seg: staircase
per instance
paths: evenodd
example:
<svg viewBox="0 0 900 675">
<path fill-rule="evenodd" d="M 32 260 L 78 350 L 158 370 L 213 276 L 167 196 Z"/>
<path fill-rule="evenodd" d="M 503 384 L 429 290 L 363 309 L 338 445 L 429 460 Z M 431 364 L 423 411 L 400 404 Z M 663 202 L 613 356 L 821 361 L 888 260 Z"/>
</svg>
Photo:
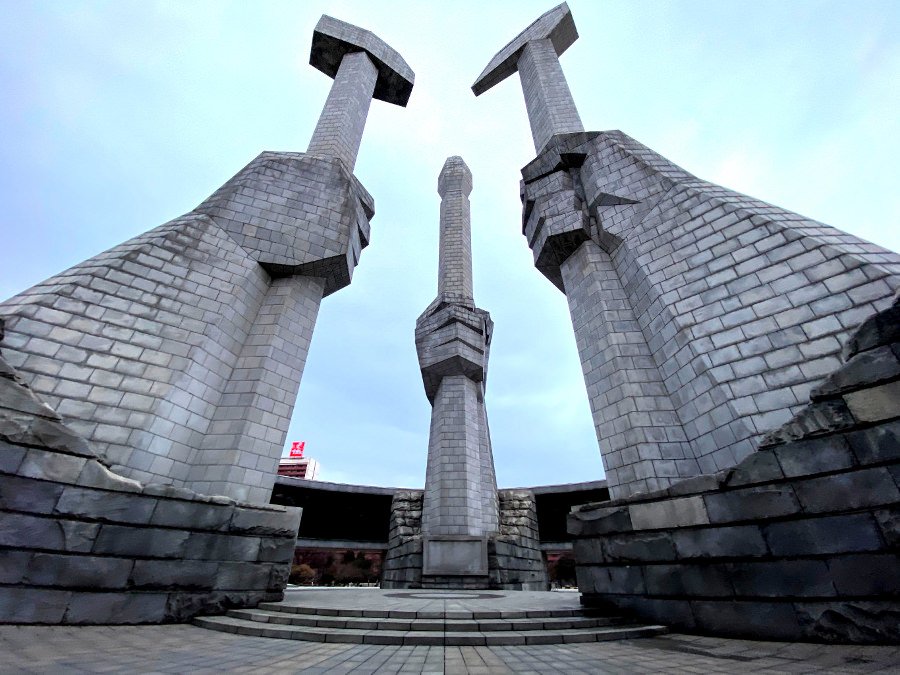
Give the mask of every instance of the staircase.
<svg viewBox="0 0 900 675">
<path fill-rule="evenodd" d="M 629 639 L 658 635 L 668 630 L 663 626 L 634 624 L 621 617 L 605 615 L 588 609 L 515 610 L 511 609 L 469 611 L 447 610 L 359 609 L 305 606 L 283 603 L 261 603 L 257 609 L 231 610 L 224 616 L 194 618 L 194 624 L 209 629 L 244 635 L 320 642 L 407 645 L 459 646 L 466 645 L 524 645 L 574 643 Z"/>
</svg>

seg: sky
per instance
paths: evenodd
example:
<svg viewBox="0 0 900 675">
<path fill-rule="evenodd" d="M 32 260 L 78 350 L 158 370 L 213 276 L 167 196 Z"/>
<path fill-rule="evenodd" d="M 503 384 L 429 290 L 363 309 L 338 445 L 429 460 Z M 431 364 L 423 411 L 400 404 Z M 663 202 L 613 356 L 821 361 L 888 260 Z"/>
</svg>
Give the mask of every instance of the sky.
<svg viewBox="0 0 900 675">
<path fill-rule="evenodd" d="M 304 151 L 332 81 L 307 63 L 313 28 L 323 12 L 372 31 L 398 51 L 417 74 L 408 108 L 373 101 L 355 172 L 376 200 L 371 243 L 364 251 L 351 285 L 323 301 L 287 441 L 306 441 L 306 454 L 320 461 L 322 481 L 420 488 L 424 481 L 430 414 L 412 339 L 416 319 L 437 293 L 438 207 L 437 176 L 447 156 L 460 154 L 473 172 L 472 215 L 475 300 L 495 321 L 486 398 L 498 481 L 501 488 L 600 480 L 603 470 L 564 296 L 537 271 L 520 229 L 519 170 L 535 156 L 518 77 L 511 77 L 476 99 L 469 88 L 493 55 L 552 4 L 527 0 L 358 1 L 0 0 L 0 299 L 193 209 L 261 151 Z M 900 3 L 894 0 L 570 0 L 580 38 L 560 59 L 586 130 L 620 129 L 700 177 L 801 213 L 891 249 L 900 250 L 900 194 L 894 162 L 900 152 Z"/>
</svg>

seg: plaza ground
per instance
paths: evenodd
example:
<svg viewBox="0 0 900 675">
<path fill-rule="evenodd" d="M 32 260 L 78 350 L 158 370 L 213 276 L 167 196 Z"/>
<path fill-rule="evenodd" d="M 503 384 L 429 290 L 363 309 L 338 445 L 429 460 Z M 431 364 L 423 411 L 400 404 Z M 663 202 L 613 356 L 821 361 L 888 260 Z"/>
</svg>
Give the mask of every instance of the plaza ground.
<svg viewBox="0 0 900 675">
<path fill-rule="evenodd" d="M 841 673 L 900 672 L 900 646 L 855 646 L 737 640 L 672 633 L 643 639 L 577 644 L 500 646 L 404 646 L 310 642 L 235 635 L 182 624 L 138 626 L 0 626 L 0 651 L 3 655 L 2 673 L 226 673 L 467 673 L 487 675 L 497 673 L 702 673 L 773 672 L 796 673 L 829 672 Z M 333 589 L 335 604 L 364 608 L 382 604 L 381 592 L 367 589 Z M 483 608 L 487 599 L 468 601 L 455 600 L 439 601 L 457 607 Z M 288 590 L 286 602 L 300 602 L 309 592 Z M 547 593 L 548 603 L 560 603 L 560 594 Z M 422 599 L 409 601 L 433 608 L 435 602 Z M 401 600 L 395 597 L 389 603 L 397 607 Z"/>
</svg>

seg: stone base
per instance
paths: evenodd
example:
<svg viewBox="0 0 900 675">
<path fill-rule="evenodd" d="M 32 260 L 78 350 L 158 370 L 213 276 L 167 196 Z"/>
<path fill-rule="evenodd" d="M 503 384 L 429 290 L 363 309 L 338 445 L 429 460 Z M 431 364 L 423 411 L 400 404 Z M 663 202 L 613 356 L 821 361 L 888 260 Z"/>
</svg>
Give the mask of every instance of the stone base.
<svg viewBox="0 0 900 675">
<path fill-rule="evenodd" d="M 387 589 L 444 588 L 453 589 L 549 590 L 545 563 L 539 544 L 534 496 L 528 491 L 499 491 L 501 533 L 486 539 L 487 569 L 485 575 L 424 574 L 423 538 L 420 531 L 422 496 L 420 491 L 398 492 L 393 501 L 390 545 L 384 560 L 381 587 Z"/>
<path fill-rule="evenodd" d="M 440 537 L 425 536 L 423 540 L 423 576 L 473 577 L 486 576 L 488 571 L 488 541 L 486 537 L 448 536 Z"/>
<path fill-rule="evenodd" d="M 39 401 L 0 357 L 0 623 L 57 624 L 122 624 L 180 622 L 199 614 L 220 613 L 232 607 L 250 607 L 262 602 L 282 599 L 302 510 L 275 506 L 250 506 L 225 497 L 211 497 L 164 485 L 145 485 L 110 472 L 82 439 L 65 426 L 54 411 Z"/>
<path fill-rule="evenodd" d="M 486 575 L 482 576 L 464 576 L 442 575 L 422 575 L 420 588 L 429 589 L 475 590 L 487 590 L 495 587 L 491 585 L 490 577 Z"/>
<path fill-rule="evenodd" d="M 731 469 L 677 483 L 667 489 L 607 503 L 577 507 L 569 516 L 569 531 L 577 537 L 574 546 L 579 587 L 585 604 L 630 612 L 642 619 L 681 629 L 734 637 L 861 643 L 900 643 L 900 344 L 900 303 L 863 323 L 844 348 L 848 361 L 812 391 L 812 402 L 784 426 L 764 438 L 762 448 Z"/>
</svg>

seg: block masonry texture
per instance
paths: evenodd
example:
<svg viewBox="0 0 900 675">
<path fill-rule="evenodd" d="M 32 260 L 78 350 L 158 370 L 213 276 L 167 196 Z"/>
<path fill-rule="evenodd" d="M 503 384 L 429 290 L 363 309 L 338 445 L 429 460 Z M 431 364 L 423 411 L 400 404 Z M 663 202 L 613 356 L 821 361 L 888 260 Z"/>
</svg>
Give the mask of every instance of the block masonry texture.
<svg viewBox="0 0 900 675">
<path fill-rule="evenodd" d="M 517 58 L 538 157 L 522 169 L 523 232 L 532 250 L 536 267 L 566 294 L 597 435 L 613 497 L 662 488 L 680 479 L 733 466 L 751 453 L 765 433 L 788 421 L 806 400 L 812 387 L 839 364 L 842 343 L 863 318 L 888 306 L 900 282 L 900 256 L 815 221 L 699 179 L 619 131 L 587 132 L 546 120 L 559 95 L 524 76 L 527 51 L 548 40 L 539 52 L 558 68 L 551 47 L 560 53 L 558 42 L 534 29 L 563 19 L 557 8 L 538 20 L 500 53 L 473 87 L 476 95 L 493 84 L 490 74 L 512 74 L 511 58 Z M 564 87 L 562 70 L 548 81 Z"/>
<path fill-rule="evenodd" d="M 0 353 L 0 603 L 0 623 L 79 624 L 163 623 L 188 620 L 196 614 L 221 612 L 229 608 L 253 606 L 263 600 L 276 601 L 282 599 L 301 515 L 301 509 L 238 503 L 224 496 L 208 497 L 183 488 L 134 481 L 111 472 L 91 450 L 86 442 L 61 421 L 61 417 L 38 398 Z"/>
<path fill-rule="evenodd" d="M 323 15 L 314 30 L 309 63 L 331 77 L 335 77 L 345 56 L 364 51 L 378 71 L 378 77 L 373 94 L 375 98 L 401 106 L 405 106 L 411 94 L 415 79 L 414 73 L 401 55 L 370 31 L 352 25 L 329 16 Z"/>
<path fill-rule="evenodd" d="M 324 16 L 313 42 L 312 63 L 336 78 L 308 153 L 262 153 L 192 212 L 105 252 L 0 304 L 0 315 L 8 317 L 5 356 L 29 385 L 122 474 L 137 480 L 168 483 L 261 503 L 268 502 L 322 297 L 346 286 L 369 238 L 375 203 L 351 172 L 371 96 L 379 92 L 377 81 L 395 78 L 388 90 L 412 86 L 413 73 L 395 52 L 369 32 Z M 395 93 L 382 96 L 403 105 Z"/>
<path fill-rule="evenodd" d="M 893 305 L 863 322 L 848 340 L 860 349 L 835 371 L 788 423 L 766 435 L 761 448 L 734 467 L 624 499 L 576 507 L 569 516 L 569 530 L 574 536 L 578 581 L 583 603 L 617 610 L 685 630 L 744 638 L 894 644 L 900 639 L 900 607 L 898 514 L 900 509 L 900 318 L 900 297 Z M 878 401 L 861 415 L 853 413 L 840 428 L 820 406 L 855 400 Z"/>
<path fill-rule="evenodd" d="M 567 4 L 563 3 L 545 13 L 496 54 L 472 87 L 472 92 L 477 96 L 514 73 L 519 73 L 536 152 L 541 152 L 549 140 L 556 134 L 583 131 L 583 126 L 558 58 L 578 37 L 573 18 Z"/>
<path fill-rule="evenodd" d="M 751 453 L 765 433 L 787 421 L 804 404 L 813 386 L 838 365 L 842 343 L 865 316 L 888 306 L 900 282 L 900 256 L 804 217 L 698 179 L 622 133 L 610 132 L 556 136 L 547 151 L 523 169 L 523 229 L 540 270 L 566 293 L 595 424 L 613 497 L 664 487 L 677 479 L 730 467 Z"/>
<path fill-rule="evenodd" d="M 472 86 L 473 94 L 479 95 L 515 73 L 522 52 L 529 42 L 546 40 L 550 40 L 557 56 L 561 54 L 579 38 L 573 17 L 566 3 L 562 3 L 542 15 L 511 41 L 493 57 Z"/>
<path fill-rule="evenodd" d="M 489 315 L 473 305 L 471 277 L 471 223 L 469 197 L 472 187 L 472 174 L 460 157 L 450 157 L 439 175 L 438 191 L 441 196 L 439 286 L 439 295 L 416 322 L 416 345 L 427 394 L 432 404 L 432 414 L 421 529 L 425 537 L 484 536 L 497 532 L 498 515 L 496 482 L 484 398 L 484 390 L 492 327 Z"/>
</svg>

